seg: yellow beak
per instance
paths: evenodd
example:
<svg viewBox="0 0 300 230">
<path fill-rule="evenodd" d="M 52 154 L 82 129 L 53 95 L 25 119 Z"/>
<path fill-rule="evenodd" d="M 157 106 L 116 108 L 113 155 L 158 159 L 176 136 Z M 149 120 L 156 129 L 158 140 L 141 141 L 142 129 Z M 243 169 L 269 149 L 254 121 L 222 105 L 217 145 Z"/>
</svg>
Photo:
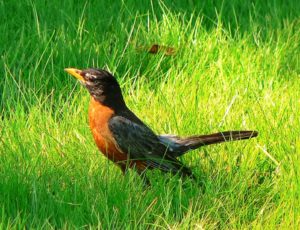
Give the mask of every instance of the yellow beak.
<svg viewBox="0 0 300 230">
<path fill-rule="evenodd" d="M 79 80 L 83 82 L 85 82 L 85 80 L 82 76 L 81 74 L 82 72 L 81 70 L 73 68 L 65 68 L 64 70 L 68 73 L 73 76 Z"/>
</svg>

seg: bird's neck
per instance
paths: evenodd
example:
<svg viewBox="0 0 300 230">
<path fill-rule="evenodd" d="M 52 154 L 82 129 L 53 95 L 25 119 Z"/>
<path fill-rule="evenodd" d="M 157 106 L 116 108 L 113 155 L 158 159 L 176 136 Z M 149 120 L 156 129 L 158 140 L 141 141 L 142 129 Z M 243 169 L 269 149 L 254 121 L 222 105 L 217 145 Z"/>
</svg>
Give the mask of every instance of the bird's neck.
<svg viewBox="0 0 300 230">
<path fill-rule="evenodd" d="M 92 96 L 91 99 L 89 111 L 90 123 L 91 124 L 93 120 L 96 120 L 103 119 L 104 117 L 109 118 L 116 115 L 121 116 L 125 118 L 130 120 L 130 121 L 143 126 L 147 127 L 126 105 L 122 97 L 122 101 L 118 100 L 116 100 L 112 102 L 103 100 L 103 98 L 96 98 Z"/>
<path fill-rule="evenodd" d="M 121 110 L 127 109 L 127 107 L 124 100 L 122 95 L 115 95 L 103 94 L 101 95 L 96 95 L 98 96 L 91 95 L 93 101 L 111 109 L 116 113 L 119 111 L 123 111 Z"/>
</svg>

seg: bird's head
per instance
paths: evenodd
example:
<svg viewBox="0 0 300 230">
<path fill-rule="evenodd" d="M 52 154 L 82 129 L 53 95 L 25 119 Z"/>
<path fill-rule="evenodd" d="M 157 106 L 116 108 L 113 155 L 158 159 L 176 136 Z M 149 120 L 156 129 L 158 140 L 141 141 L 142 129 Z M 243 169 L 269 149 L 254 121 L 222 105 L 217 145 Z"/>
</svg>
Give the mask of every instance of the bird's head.
<svg viewBox="0 0 300 230">
<path fill-rule="evenodd" d="M 96 68 L 90 68 L 82 70 L 77 69 L 73 68 L 67 68 L 64 70 L 79 80 L 81 84 L 85 86 L 93 98 L 100 102 L 109 106 L 112 104 L 119 104 L 124 102 L 121 91 L 120 87 L 115 77 L 110 73 L 108 71 Z"/>
</svg>

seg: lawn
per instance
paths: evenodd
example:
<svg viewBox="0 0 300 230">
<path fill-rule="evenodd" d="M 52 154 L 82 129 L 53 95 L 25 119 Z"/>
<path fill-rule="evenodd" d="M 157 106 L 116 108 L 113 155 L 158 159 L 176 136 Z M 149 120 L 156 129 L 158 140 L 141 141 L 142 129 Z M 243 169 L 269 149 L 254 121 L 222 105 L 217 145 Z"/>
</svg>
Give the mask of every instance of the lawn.
<svg viewBox="0 0 300 230">
<path fill-rule="evenodd" d="M 40 0 L 8 1 L 0 0 L 0 224 L 0 229 L 59 229 L 88 228 L 111 229 L 275 229 L 298 229 L 300 225 L 300 5 L 299 0 L 248 1 L 230 0 L 202 1 L 114 1 L 44 1 Z M 174 133 L 184 136 L 230 130 L 258 130 L 259 136 L 255 139 L 204 147 L 183 156 L 181 160 L 191 168 L 205 189 L 195 182 L 155 171 L 147 172 L 153 186 L 145 188 L 140 178 L 133 171 L 123 176 L 119 169 L 98 152 L 89 129 L 87 114 L 89 94 L 76 80 L 63 71 L 67 67 L 87 68 L 92 66 L 107 69 L 115 75 L 120 83 L 127 104 L 141 119 L 158 133 Z M 154 44 L 171 47 L 176 51 L 171 55 L 163 51 L 153 55 L 146 52 Z"/>
</svg>

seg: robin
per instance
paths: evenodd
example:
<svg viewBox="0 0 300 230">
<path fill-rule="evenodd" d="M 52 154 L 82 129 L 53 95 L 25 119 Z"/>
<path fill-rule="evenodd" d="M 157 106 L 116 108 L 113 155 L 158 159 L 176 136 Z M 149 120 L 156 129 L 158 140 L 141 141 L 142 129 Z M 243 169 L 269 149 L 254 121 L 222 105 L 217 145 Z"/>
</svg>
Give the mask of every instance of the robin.
<svg viewBox="0 0 300 230">
<path fill-rule="evenodd" d="M 83 70 L 72 68 L 66 68 L 65 71 L 78 79 L 90 93 L 91 97 L 89 108 L 89 124 L 94 139 L 100 151 L 110 160 L 117 164 L 121 169 L 125 173 L 128 168 L 133 168 L 142 176 L 146 169 L 158 169 L 165 172 L 177 173 L 184 177 L 189 177 L 194 178 L 192 171 L 177 159 L 187 152 L 198 148 L 202 146 L 229 141 L 249 139 L 258 135 L 257 131 L 229 131 L 205 135 L 198 135 L 186 137 L 180 137 L 176 135 L 157 135 L 134 114 L 127 106 L 122 95 L 121 89 L 116 79 L 112 74 L 105 70 L 95 68 L 91 68 Z"/>
</svg>

